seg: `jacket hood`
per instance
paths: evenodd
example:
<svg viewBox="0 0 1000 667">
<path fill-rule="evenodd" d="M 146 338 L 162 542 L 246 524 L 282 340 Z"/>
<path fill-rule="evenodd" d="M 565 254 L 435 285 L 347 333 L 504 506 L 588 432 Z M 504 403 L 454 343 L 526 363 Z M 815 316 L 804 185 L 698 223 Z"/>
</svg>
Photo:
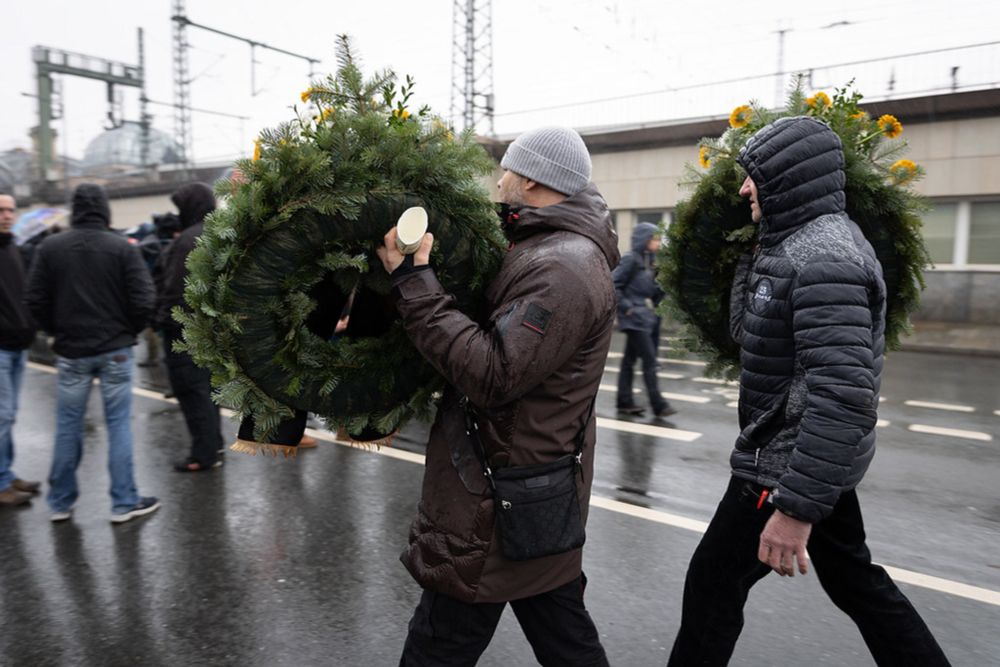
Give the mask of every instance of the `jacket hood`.
<svg viewBox="0 0 1000 667">
<path fill-rule="evenodd" d="M 74 192 L 72 202 L 71 225 L 74 226 L 86 224 L 94 224 L 109 227 L 111 220 L 110 208 L 107 194 L 100 185 L 84 183 L 78 186 Z"/>
<path fill-rule="evenodd" d="M 631 249 L 634 253 L 641 254 L 646 252 L 646 247 L 649 242 L 657 233 L 657 226 L 651 223 L 644 222 L 636 225 L 632 232 L 631 239 Z"/>
<path fill-rule="evenodd" d="M 216 209 L 216 201 L 212 189 L 204 183 L 190 183 L 179 188 L 171 196 L 171 200 L 178 209 L 181 228 L 185 229 L 203 221 L 206 216 Z"/>
<path fill-rule="evenodd" d="M 620 259 L 618 240 L 606 202 L 592 182 L 586 188 L 557 204 L 538 208 L 525 207 L 517 211 L 517 223 L 510 228 L 508 236 L 513 243 L 537 233 L 560 230 L 573 232 L 582 235 L 594 242 L 602 251 L 610 268 L 614 269 Z"/>
<path fill-rule="evenodd" d="M 756 185 L 759 205 L 763 215 L 760 225 L 760 240 L 762 245 L 767 246 L 780 242 L 804 224 L 823 215 L 840 213 L 845 210 L 846 201 L 845 192 L 844 157 L 840 138 L 829 126 L 813 118 L 797 116 L 783 118 L 767 125 L 757 132 L 740 152 L 737 160 Z"/>
</svg>

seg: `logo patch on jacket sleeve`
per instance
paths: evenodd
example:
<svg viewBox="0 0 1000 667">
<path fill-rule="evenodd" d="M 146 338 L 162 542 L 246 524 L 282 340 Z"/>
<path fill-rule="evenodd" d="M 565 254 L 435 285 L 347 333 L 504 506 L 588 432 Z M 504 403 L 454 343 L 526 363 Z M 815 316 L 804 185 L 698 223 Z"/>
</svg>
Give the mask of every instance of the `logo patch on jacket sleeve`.
<svg viewBox="0 0 1000 667">
<path fill-rule="evenodd" d="M 552 313 L 544 308 L 535 303 L 530 303 L 521 324 L 544 336 L 546 331 L 551 318 Z"/>
</svg>

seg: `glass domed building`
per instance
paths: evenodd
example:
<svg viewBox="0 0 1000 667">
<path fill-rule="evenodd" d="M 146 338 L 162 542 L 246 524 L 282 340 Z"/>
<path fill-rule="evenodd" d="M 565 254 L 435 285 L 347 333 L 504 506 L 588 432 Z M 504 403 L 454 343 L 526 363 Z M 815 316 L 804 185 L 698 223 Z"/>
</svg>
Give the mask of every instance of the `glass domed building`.
<svg viewBox="0 0 1000 667">
<path fill-rule="evenodd" d="M 138 122 L 126 121 L 122 125 L 98 135 L 86 147 L 82 165 L 85 172 L 89 174 L 112 171 L 124 171 L 142 167 L 142 127 Z M 167 133 L 150 128 L 147 166 L 158 166 L 181 163 L 182 150 L 178 143 Z"/>
</svg>

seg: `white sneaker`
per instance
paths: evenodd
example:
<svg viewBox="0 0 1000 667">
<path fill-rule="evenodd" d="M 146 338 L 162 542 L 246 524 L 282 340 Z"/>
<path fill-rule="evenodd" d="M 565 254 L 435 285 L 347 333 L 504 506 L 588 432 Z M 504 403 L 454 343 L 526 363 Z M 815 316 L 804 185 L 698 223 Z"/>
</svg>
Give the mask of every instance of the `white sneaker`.
<svg viewBox="0 0 1000 667">
<path fill-rule="evenodd" d="M 50 521 L 54 523 L 66 521 L 72 518 L 72 510 L 73 509 L 61 512 L 52 512 L 50 515 Z"/>
</svg>

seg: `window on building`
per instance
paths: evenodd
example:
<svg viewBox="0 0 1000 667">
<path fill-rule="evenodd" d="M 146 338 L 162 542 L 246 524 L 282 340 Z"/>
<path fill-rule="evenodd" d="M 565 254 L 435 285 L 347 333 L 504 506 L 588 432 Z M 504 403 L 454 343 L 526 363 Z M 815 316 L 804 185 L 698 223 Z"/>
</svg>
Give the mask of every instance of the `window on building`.
<svg viewBox="0 0 1000 667">
<path fill-rule="evenodd" d="M 968 264 L 1000 264 L 1000 202 L 974 202 L 971 206 L 970 238 L 968 260 Z"/>
<path fill-rule="evenodd" d="M 637 223 L 651 223 L 659 226 L 666 216 L 667 211 L 647 211 L 645 212 L 637 212 Z"/>
<path fill-rule="evenodd" d="M 936 264 L 952 264 L 954 260 L 954 251 L 957 207 L 956 203 L 934 203 L 932 209 L 922 215 L 924 240 L 932 261 Z"/>
</svg>

